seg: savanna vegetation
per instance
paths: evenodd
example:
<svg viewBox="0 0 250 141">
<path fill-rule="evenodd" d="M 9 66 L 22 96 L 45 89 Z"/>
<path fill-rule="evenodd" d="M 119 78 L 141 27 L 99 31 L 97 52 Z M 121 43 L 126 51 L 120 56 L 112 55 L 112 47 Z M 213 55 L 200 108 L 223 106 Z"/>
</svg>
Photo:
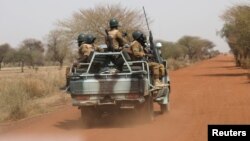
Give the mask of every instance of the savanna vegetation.
<svg viewBox="0 0 250 141">
<path fill-rule="evenodd" d="M 220 32 L 221 36 L 225 39 L 229 46 L 234 56 L 235 60 L 236 66 L 250 69 L 250 4 L 248 3 L 244 4 L 235 5 L 231 7 L 225 11 L 221 18 L 224 22 L 224 25 Z M 250 78 L 250 73 L 249 75 L 249 80 Z"/>
<path fill-rule="evenodd" d="M 57 68 L 59 67 L 40 67 L 39 70 L 36 70 L 25 68 L 25 71 L 21 74 L 19 68 L 13 67 L 11 68 L 3 68 L 0 72 L 0 111 L 1 115 L 0 117 L 0 121 L 13 120 L 21 119 L 27 117 L 42 113 L 46 113 L 52 110 L 59 105 L 65 104 L 68 100 L 67 96 L 58 89 L 58 87 L 64 84 L 64 71 Z"/>
<path fill-rule="evenodd" d="M 0 121 L 12 119 L 19 119 L 42 112 L 47 112 L 49 107 L 55 103 L 61 103 L 65 102 L 65 98 L 57 88 L 61 87 L 64 83 L 65 76 L 63 66 L 68 65 L 77 57 L 77 50 L 76 39 L 79 33 L 89 33 L 94 34 L 97 38 L 96 45 L 104 44 L 105 29 L 108 29 L 108 22 L 110 18 L 115 17 L 120 21 L 120 30 L 127 33 L 126 38 L 130 41 L 132 41 L 131 34 L 134 30 L 140 30 L 147 34 L 146 25 L 142 10 L 132 9 L 124 7 L 118 4 L 112 5 L 99 5 L 93 8 L 81 9 L 74 13 L 71 18 L 58 21 L 56 28 L 50 31 L 47 35 L 44 41 L 42 41 L 32 38 L 24 39 L 16 49 L 7 43 L 0 45 L 0 69 L 3 69 L 0 72 L 0 110 L 1 114 Z M 219 52 L 212 49 L 216 46 L 210 41 L 197 36 L 189 36 L 187 35 L 182 37 L 176 42 L 171 42 L 163 40 L 162 54 L 163 58 L 168 59 L 169 68 L 174 70 L 188 65 L 197 61 L 213 57 L 219 54 Z M 60 66 L 53 69 L 48 69 L 52 66 Z M 227 34 L 222 34 L 226 37 Z"/>
<path fill-rule="evenodd" d="M 163 58 L 167 59 L 169 64 L 170 69 L 178 69 L 182 67 L 184 67 L 192 63 L 202 60 L 211 58 L 220 54 L 219 51 L 213 50 L 214 46 L 215 46 L 214 43 L 208 40 L 200 38 L 201 37 L 191 36 L 183 36 L 176 42 L 170 42 L 162 41 L 163 45 L 162 50 L 162 54 Z"/>
</svg>

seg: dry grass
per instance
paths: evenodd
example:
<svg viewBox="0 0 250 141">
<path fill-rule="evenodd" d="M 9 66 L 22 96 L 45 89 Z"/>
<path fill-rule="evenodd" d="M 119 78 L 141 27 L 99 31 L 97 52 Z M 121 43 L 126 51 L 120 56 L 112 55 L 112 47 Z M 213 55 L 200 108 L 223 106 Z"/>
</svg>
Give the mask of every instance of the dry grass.
<svg viewBox="0 0 250 141">
<path fill-rule="evenodd" d="M 178 60 L 176 60 L 171 58 L 167 60 L 168 66 L 169 69 L 172 70 L 176 70 L 187 66 L 190 65 L 190 64 L 191 63 L 186 60 L 180 60 L 182 61 Z"/>
<path fill-rule="evenodd" d="M 59 87 L 64 85 L 65 77 L 64 73 L 65 69 L 60 70 L 56 67 L 43 67 L 38 70 L 26 69 L 24 73 L 20 73 L 19 68 L 4 68 L 0 73 L 0 111 L 1 115 L 0 117 L 0 121 L 12 120 L 16 120 L 31 116 L 38 114 L 47 112 L 51 110 L 51 108 L 56 106 L 60 104 L 65 104 L 67 100 L 67 96 L 59 90 Z"/>
</svg>

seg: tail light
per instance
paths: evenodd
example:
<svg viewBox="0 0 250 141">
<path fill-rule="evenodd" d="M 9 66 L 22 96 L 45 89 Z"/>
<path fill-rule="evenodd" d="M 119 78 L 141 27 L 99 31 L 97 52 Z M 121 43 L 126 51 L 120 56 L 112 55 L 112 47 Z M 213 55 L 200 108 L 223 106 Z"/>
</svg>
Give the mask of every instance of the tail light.
<svg viewBox="0 0 250 141">
<path fill-rule="evenodd" d="M 139 94 L 129 94 L 125 96 L 127 97 L 125 98 L 130 99 L 138 99 L 139 98 Z"/>
<path fill-rule="evenodd" d="M 89 100 L 90 98 L 90 96 L 82 95 L 78 96 L 74 96 L 73 98 L 77 100 Z"/>
</svg>

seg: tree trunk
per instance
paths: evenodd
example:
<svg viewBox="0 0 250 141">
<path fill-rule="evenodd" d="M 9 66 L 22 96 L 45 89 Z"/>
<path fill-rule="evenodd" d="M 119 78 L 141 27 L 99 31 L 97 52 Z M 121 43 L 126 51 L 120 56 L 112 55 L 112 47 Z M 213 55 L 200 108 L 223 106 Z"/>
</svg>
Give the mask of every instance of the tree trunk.
<svg viewBox="0 0 250 141">
<path fill-rule="evenodd" d="M 237 58 L 236 61 L 236 67 L 241 67 L 241 63 L 240 59 Z"/>
<path fill-rule="evenodd" d="M 23 74 L 24 70 L 24 63 L 25 62 L 21 61 L 21 71 Z"/>
<path fill-rule="evenodd" d="M 60 69 L 62 69 L 63 65 L 63 60 L 59 62 L 60 64 Z"/>
<path fill-rule="evenodd" d="M 234 54 L 235 59 L 236 67 L 240 67 L 241 65 L 239 54 L 235 53 Z"/>
</svg>

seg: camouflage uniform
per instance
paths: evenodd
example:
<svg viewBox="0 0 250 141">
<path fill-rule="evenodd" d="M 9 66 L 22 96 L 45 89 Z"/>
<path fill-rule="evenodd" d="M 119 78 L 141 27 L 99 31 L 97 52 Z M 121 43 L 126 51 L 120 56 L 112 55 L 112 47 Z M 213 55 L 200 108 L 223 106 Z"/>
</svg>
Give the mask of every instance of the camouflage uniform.
<svg viewBox="0 0 250 141">
<path fill-rule="evenodd" d="M 70 74 L 71 72 L 69 71 L 75 68 L 79 66 L 77 65 L 80 63 L 86 63 L 88 61 L 90 53 L 94 51 L 103 52 L 103 49 L 95 46 L 93 45 L 95 38 L 94 36 L 90 34 L 84 35 L 85 34 L 80 34 L 78 37 L 78 42 L 79 50 L 78 48 L 79 59 L 78 57 L 77 62 L 73 63 L 73 66 L 71 68 L 69 67 L 66 68 L 66 74 L 65 72 L 66 78 L 66 84 L 63 89 L 67 88 L 69 85 Z"/>
<path fill-rule="evenodd" d="M 89 44 L 83 43 L 79 48 L 78 53 L 79 55 L 78 62 L 85 63 L 87 62 L 88 58 L 91 53 L 91 52 L 95 51 L 99 52 L 103 52 L 103 49 L 95 46 L 93 44 Z"/>
<path fill-rule="evenodd" d="M 165 86 L 165 84 L 164 84 L 158 79 L 165 75 L 165 70 L 164 65 L 151 61 L 149 62 L 148 62 L 150 70 L 151 70 L 153 74 L 154 84 L 155 86 L 160 87 Z M 145 53 L 143 49 L 143 48 L 139 42 L 135 40 L 135 41 L 132 42 L 130 47 L 132 52 L 132 59 L 135 60 L 142 60 L 145 55 Z"/>
<path fill-rule="evenodd" d="M 124 48 L 123 47 L 127 42 L 125 38 L 124 38 L 122 34 L 118 29 L 114 28 L 115 29 L 111 29 L 108 33 L 108 34 L 111 38 L 112 39 L 113 47 L 114 51 L 120 51 Z M 106 40 L 106 44 L 109 46 L 110 43 L 109 42 L 107 38 Z"/>
<path fill-rule="evenodd" d="M 72 69 L 75 68 L 77 68 L 79 63 L 87 63 L 87 62 L 89 58 L 89 54 L 90 56 L 91 52 L 95 51 L 99 52 L 103 52 L 103 49 L 99 47 L 97 47 L 92 44 L 90 44 L 82 43 L 80 46 L 78 51 L 79 57 L 77 60 L 78 61 L 74 63 L 72 67 Z M 67 82 L 66 86 L 68 86 L 70 75 L 70 67 L 67 67 L 66 70 L 66 84 Z"/>
<path fill-rule="evenodd" d="M 107 35 L 106 39 L 105 40 L 108 47 L 111 47 L 112 51 L 121 51 L 123 49 L 124 45 L 128 44 L 127 43 L 127 41 L 123 36 L 123 35 L 118 29 L 119 23 L 117 19 L 113 18 L 111 18 L 109 22 L 110 31 L 106 31 Z"/>
</svg>

